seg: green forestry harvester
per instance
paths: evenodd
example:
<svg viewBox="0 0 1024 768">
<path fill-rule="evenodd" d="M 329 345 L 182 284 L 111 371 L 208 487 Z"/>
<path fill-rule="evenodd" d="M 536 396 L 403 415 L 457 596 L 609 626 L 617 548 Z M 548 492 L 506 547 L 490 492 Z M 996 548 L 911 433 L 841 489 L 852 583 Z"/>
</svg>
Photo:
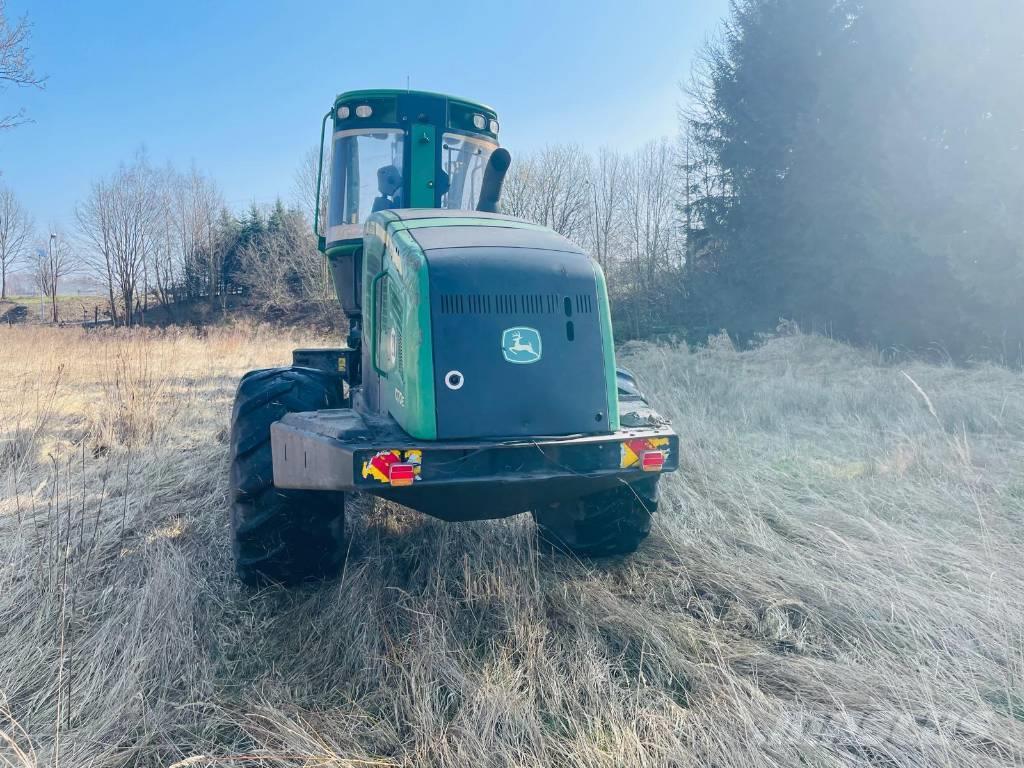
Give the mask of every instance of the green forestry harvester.
<svg viewBox="0 0 1024 768">
<path fill-rule="evenodd" d="M 649 532 L 660 474 L 678 466 L 678 440 L 668 423 L 649 408 L 631 373 L 616 369 L 608 298 L 602 268 L 578 247 L 550 229 L 496 212 L 510 153 L 498 147 L 498 116 L 487 106 L 439 94 L 394 90 L 365 90 L 340 94 L 324 119 L 315 229 L 350 329 L 345 348 L 295 350 L 291 367 L 248 372 L 241 380 L 234 405 L 231 441 L 232 531 L 237 570 L 243 581 L 292 583 L 337 573 L 345 555 L 344 507 L 347 493 L 370 493 L 451 521 L 497 518 L 531 511 L 543 538 L 560 548 L 589 557 L 633 552 Z"/>
</svg>

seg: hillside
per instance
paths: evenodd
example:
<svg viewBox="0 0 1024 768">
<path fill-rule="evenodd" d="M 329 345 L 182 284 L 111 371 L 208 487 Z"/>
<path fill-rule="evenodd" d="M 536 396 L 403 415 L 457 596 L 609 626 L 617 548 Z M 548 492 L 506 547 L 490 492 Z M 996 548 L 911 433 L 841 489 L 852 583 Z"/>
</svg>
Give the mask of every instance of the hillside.
<svg viewBox="0 0 1024 768">
<path fill-rule="evenodd" d="M 0 704 L 0 756 L 10 765 L 423 766 L 734 766 L 775 765 L 1004 766 L 1024 759 L 1024 472 L 1024 377 L 993 365 L 964 369 L 911 362 L 896 365 L 818 337 L 793 336 L 741 353 L 724 343 L 696 352 L 665 346 L 633 345 L 619 353 L 681 435 L 683 469 L 664 482 L 662 511 L 650 540 L 631 560 L 585 563 L 539 550 L 529 518 L 455 525 L 362 500 L 351 513 L 352 551 L 342 580 L 314 589 L 245 593 L 232 578 L 226 524 L 227 417 L 238 376 L 248 368 L 285 363 L 291 348 L 317 339 L 247 327 L 213 329 L 202 339 L 179 332 L 116 333 L 0 326 Z"/>
</svg>

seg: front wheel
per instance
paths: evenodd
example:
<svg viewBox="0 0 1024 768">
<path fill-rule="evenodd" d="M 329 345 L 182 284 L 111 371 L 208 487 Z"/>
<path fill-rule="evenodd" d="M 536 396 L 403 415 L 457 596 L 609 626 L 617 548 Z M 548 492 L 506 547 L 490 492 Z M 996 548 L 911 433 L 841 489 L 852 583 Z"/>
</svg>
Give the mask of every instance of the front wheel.
<svg viewBox="0 0 1024 768">
<path fill-rule="evenodd" d="M 634 552 L 649 534 L 653 514 L 657 511 L 658 487 L 658 476 L 641 480 L 566 502 L 558 502 L 533 512 L 542 539 L 557 548 L 567 550 L 582 556 L 597 557 L 627 554 Z"/>
<path fill-rule="evenodd" d="M 344 494 L 339 492 L 280 489 L 274 486 L 270 431 L 271 424 L 289 413 L 341 407 L 343 400 L 342 384 L 337 377 L 317 370 L 294 367 L 253 371 L 244 376 L 238 387 L 232 415 L 230 480 L 232 497 L 231 524 L 236 570 L 240 580 L 251 586 L 272 583 L 291 584 L 334 576 L 339 572 L 344 560 Z"/>
</svg>

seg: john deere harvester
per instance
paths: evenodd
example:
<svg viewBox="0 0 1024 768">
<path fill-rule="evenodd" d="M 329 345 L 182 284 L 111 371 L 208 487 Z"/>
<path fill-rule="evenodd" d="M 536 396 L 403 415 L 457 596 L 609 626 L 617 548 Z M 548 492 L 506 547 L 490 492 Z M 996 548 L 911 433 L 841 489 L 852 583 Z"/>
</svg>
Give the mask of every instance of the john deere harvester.
<svg viewBox="0 0 1024 768">
<path fill-rule="evenodd" d="M 647 535 L 656 508 L 659 475 L 678 467 L 678 439 L 667 422 L 650 409 L 630 373 L 616 368 L 607 290 L 601 267 L 580 248 L 548 228 L 498 213 L 501 187 L 511 156 L 498 146 L 497 113 L 482 104 L 439 94 L 409 91 L 369 90 L 341 93 L 323 119 L 316 231 L 350 330 L 344 348 L 295 350 L 291 367 L 248 372 L 237 389 L 231 436 L 232 531 L 238 573 L 245 582 L 292 582 L 329 576 L 339 570 L 346 552 L 344 514 L 347 495 L 367 492 L 449 521 L 495 518 L 531 511 L 545 540 L 584 557 L 631 553 Z"/>
</svg>

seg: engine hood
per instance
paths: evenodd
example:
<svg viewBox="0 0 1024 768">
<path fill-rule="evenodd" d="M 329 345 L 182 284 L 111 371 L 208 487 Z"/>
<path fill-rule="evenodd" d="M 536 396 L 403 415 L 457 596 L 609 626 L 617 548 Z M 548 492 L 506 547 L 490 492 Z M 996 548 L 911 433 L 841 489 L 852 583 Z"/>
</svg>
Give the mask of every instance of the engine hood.
<svg viewBox="0 0 1024 768">
<path fill-rule="evenodd" d="M 614 393 L 608 391 L 610 361 L 602 321 L 603 282 L 596 264 L 583 252 L 551 230 L 466 226 L 415 230 L 415 236 L 427 258 L 429 276 L 437 434 L 439 439 L 608 433 L 616 419 Z"/>
</svg>

